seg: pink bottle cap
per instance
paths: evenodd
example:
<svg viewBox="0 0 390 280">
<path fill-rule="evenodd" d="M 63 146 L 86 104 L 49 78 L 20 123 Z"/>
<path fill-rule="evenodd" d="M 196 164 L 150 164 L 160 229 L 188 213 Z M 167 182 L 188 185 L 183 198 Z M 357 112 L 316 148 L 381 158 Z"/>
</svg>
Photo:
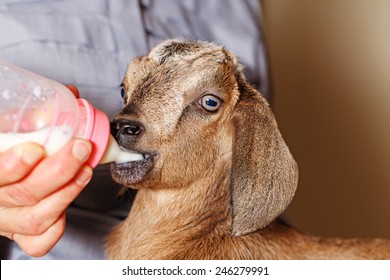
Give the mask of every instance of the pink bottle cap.
<svg viewBox="0 0 390 280">
<path fill-rule="evenodd" d="M 92 145 L 92 153 L 89 159 L 86 164 L 92 167 L 96 167 L 99 162 L 103 156 L 105 152 L 106 148 L 108 144 L 110 133 L 110 123 L 108 118 L 106 114 L 92 106 L 87 100 L 83 99 L 77 99 L 81 115 L 79 127 L 76 137 L 80 137 L 91 141 Z"/>
</svg>

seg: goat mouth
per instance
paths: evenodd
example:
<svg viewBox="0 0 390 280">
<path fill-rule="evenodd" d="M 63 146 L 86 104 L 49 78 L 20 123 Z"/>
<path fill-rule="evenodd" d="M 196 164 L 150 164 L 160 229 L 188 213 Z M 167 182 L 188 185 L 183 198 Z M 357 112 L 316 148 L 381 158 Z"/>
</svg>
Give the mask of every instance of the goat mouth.
<svg viewBox="0 0 390 280">
<path fill-rule="evenodd" d="M 151 171 L 154 166 L 155 161 L 158 154 L 152 153 L 148 154 L 142 154 L 143 158 L 142 160 L 131 161 L 127 162 L 119 163 L 111 163 L 110 169 L 113 179 L 118 183 L 127 186 L 137 183 L 143 180 L 146 175 Z"/>
</svg>

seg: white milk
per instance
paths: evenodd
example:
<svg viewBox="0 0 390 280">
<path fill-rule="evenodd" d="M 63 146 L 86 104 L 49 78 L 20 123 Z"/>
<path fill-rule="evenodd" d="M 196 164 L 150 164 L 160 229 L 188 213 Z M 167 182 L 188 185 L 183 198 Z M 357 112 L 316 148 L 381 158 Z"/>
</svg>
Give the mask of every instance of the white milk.
<svg viewBox="0 0 390 280">
<path fill-rule="evenodd" d="M 100 162 L 101 163 L 115 162 L 120 163 L 143 160 L 144 158 L 142 154 L 124 151 L 120 148 L 118 144 L 112 135 L 110 135 L 109 142 L 105 152 Z"/>
<path fill-rule="evenodd" d="M 73 137 L 74 133 L 74 129 L 68 125 L 64 125 L 55 127 L 42 129 L 37 131 L 24 133 L 14 133 L 10 132 L 6 133 L 0 132 L 0 153 L 18 144 L 29 142 L 34 142 L 44 146 L 46 151 L 47 155 L 51 155 L 57 151 L 67 143 Z"/>
</svg>

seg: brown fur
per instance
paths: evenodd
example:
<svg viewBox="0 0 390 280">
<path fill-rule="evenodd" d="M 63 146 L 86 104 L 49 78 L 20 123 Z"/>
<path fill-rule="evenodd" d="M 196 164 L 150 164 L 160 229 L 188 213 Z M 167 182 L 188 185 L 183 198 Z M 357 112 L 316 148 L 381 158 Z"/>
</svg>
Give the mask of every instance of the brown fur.
<svg viewBox="0 0 390 280">
<path fill-rule="evenodd" d="M 113 259 L 366 259 L 390 259 L 390 242 L 385 240 L 338 239 L 310 237 L 274 219 L 288 207 L 295 192 L 298 178 L 297 166 L 281 136 L 274 117 L 265 100 L 246 80 L 235 56 L 224 49 L 211 43 L 173 40 L 164 42 L 157 46 L 146 56 L 136 59 L 130 64 L 123 83 L 126 92 L 124 108 L 116 118 L 114 133 L 122 148 L 152 155 L 144 164 L 113 164 L 111 168 L 114 180 L 128 187 L 139 189 L 127 219 L 113 231 L 108 240 L 107 255 Z M 215 113 L 205 112 L 197 102 L 205 94 L 212 94 L 224 101 L 222 107 Z M 123 122 L 137 122 L 143 127 L 138 135 L 129 135 Z"/>
</svg>

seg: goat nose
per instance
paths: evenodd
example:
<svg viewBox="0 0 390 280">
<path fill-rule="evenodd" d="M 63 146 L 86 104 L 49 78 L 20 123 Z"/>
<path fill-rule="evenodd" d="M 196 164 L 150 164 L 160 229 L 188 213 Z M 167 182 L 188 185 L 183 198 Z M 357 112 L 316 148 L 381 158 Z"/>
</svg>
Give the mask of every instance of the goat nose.
<svg viewBox="0 0 390 280">
<path fill-rule="evenodd" d="M 138 136 L 143 132 L 144 128 L 142 124 L 136 121 L 133 121 L 125 119 L 118 119 L 120 120 L 116 120 L 111 123 L 111 132 L 113 135 L 134 136 L 134 137 Z"/>
</svg>

